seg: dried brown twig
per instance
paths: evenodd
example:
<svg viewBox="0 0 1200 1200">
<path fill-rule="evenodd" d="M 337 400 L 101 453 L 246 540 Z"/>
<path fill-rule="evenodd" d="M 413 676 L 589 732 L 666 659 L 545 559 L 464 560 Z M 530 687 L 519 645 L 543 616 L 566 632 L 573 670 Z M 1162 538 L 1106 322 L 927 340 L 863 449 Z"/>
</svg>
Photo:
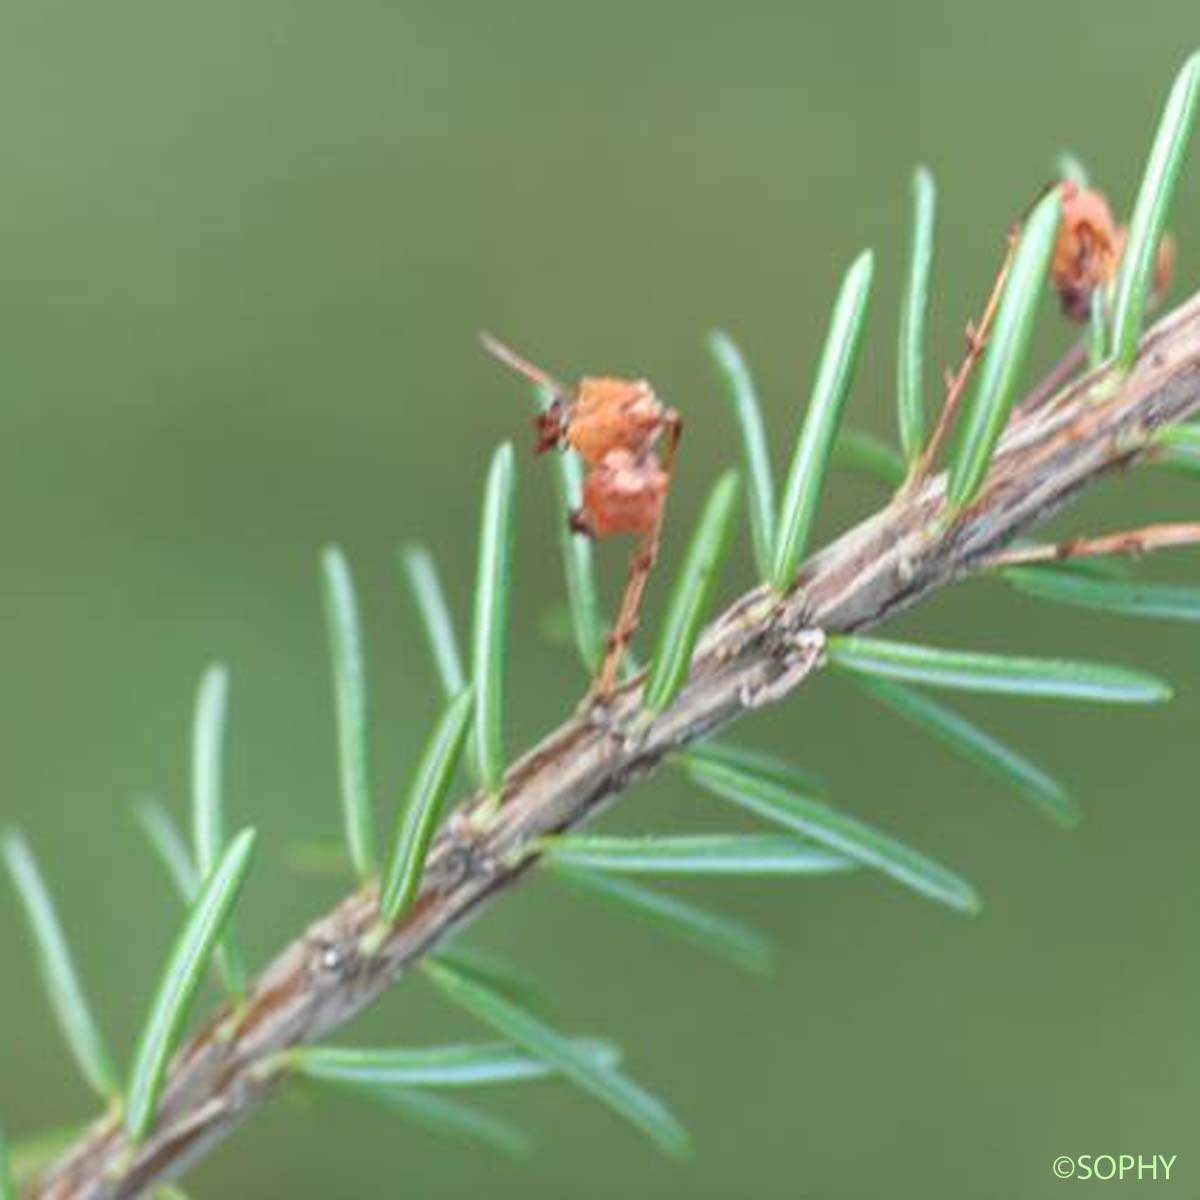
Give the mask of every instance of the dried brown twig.
<svg viewBox="0 0 1200 1200">
<path fill-rule="evenodd" d="M 978 325 L 968 322 L 966 329 L 966 352 L 957 372 L 951 373 L 947 368 L 946 396 L 938 421 L 927 445 L 912 470 L 907 487 L 911 489 L 919 486 L 931 474 L 951 432 L 970 378 L 986 346 L 1015 253 L 1020 233 L 1020 225 L 1014 225 L 1009 232 L 1005 256 L 994 282 Z"/>
<path fill-rule="evenodd" d="M 981 560 L 979 566 L 989 568 L 1045 563 L 1072 559 L 1108 556 L 1135 556 L 1163 549 L 1189 547 L 1200 545 L 1200 523 L 1168 523 L 1143 527 L 1092 538 L 1083 537 L 1056 544 L 1033 545 L 1005 550 Z"/>
<path fill-rule="evenodd" d="M 373 954 L 364 951 L 364 936 L 378 920 L 375 890 L 357 890 L 285 948 L 254 983 L 238 1016 L 219 1011 L 184 1045 L 172 1067 L 155 1126 L 144 1144 L 130 1149 L 116 1119 L 101 1119 L 29 1189 L 28 1200 L 115 1200 L 138 1195 L 154 1183 L 177 1175 L 238 1126 L 283 1079 L 276 1055 L 291 1046 L 319 1038 L 349 1021 L 443 939 L 536 865 L 538 840 L 579 824 L 656 768 L 670 753 L 756 708 L 783 698 L 819 669 L 824 635 L 874 626 L 937 589 L 996 561 L 1009 541 L 1066 504 L 1094 481 L 1137 460 L 1155 430 L 1200 411 L 1200 299 L 1198 295 L 1159 324 L 1144 340 L 1137 364 L 1124 378 L 1110 372 L 1085 376 L 1045 406 L 1015 416 L 995 456 L 983 491 L 960 520 L 949 526 L 936 520 L 944 499 L 944 479 L 925 479 L 808 561 L 794 590 L 782 600 L 760 587 L 736 600 L 702 637 L 688 682 L 674 703 L 635 735 L 628 733 L 640 708 L 641 678 L 617 687 L 606 707 L 576 713 L 510 769 L 501 804 L 487 821 L 470 819 L 485 797 L 468 797 L 447 823 L 434 847 L 418 900 Z"/>
</svg>

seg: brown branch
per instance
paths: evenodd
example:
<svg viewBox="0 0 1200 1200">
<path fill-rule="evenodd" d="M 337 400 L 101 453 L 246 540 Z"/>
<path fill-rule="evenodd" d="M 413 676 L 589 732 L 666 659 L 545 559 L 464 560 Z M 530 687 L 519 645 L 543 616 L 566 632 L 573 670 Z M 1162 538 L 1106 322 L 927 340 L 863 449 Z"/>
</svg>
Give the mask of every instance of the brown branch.
<svg viewBox="0 0 1200 1200">
<path fill-rule="evenodd" d="M 130 1149 L 113 1119 L 100 1120 L 27 1192 L 30 1200 L 115 1200 L 138 1195 L 153 1183 L 178 1175 L 234 1130 L 281 1082 L 275 1055 L 289 1046 L 322 1038 L 371 1003 L 414 963 L 535 865 L 537 840 L 579 824 L 649 773 L 671 752 L 794 690 L 819 667 L 824 635 L 869 627 L 972 571 L 1015 537 L 1071 500 L 1091 482 L 1138 459 L 1154 430 L 1200 410 L 1200 300 L 1199 295 L 1151 331 L 1130 374 L 1085 376 L 1049 405 L 1013 418 L 979 499 L 951 527 L 935 519 L 944 504 L 944 478 L 931 479 L 846 534 L 807 563 L 793 592 L 781 600 L 762 587 L 744 595 L 707 629 L 698 648 L 689 681 L 675 703 L 647 727 L 635 726 L 642 680 L 620 686 L 602 710 L 590 708 L 569 719 L 510 769 L 498 810 L 476 795 L 461 804 L 435 843 L 418 901 L 373 955 L 364 951 L 364 936 L 376 922 L 376 894 L 370 887 L 352 894 L 287 947 L 260 976 L 236 1020 L 220 1011 L 182 1047 L 171 1069 L 155 1128 L 143 1145 Z"/>
<path fill-rule="evenodd" d="M 977 561 L 976 567 L 982 569 L 1053 562 L 1076 558 L 1111 556 L 1135 556 L 1162 549 L 1192 547 L 1200 544 L 1200 522 L 1151 525 L 1093 538 L 1076 538 L 1062 543 L 1025 546 L 1002 551 Z"/>
</svg>

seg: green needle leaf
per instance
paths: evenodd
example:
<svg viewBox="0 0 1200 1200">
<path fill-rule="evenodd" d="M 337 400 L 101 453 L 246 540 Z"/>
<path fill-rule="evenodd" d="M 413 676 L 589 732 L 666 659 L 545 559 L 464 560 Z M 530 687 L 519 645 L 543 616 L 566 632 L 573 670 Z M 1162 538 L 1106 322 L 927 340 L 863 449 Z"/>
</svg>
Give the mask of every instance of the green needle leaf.
<svg viewBox="0 0 1200 1200">
<path fill-rule="evenodd" d="M 749 512 L 756 565 L 761 579 L 769 579 L 773 563 L 776 511 L 775 488 L 759 402 L 751 374 L 738 346 L 726 332 L 714 331 L 708 338 L 709 351 L 725 383 L 724 396 L 738 428 L 742 443 L 745 475 L 749 482 Z"/>
<path fill-rule="evenodd" d="M 55 909 L 33 855 L 23 837 L 14 830 L 0 836 L 0 852 L 24 910 L 36 954 L 43 985 L 69 1049 L 86 1080 L 97 1093 L 107 1100 L 120 1099 L 120 1087 L 111 1058 L 94 1019 L 78 978 L 72 958 Z"/>
<path fill-rule="evenodd" d="M 0 1125 L 0 1200 L 19 1200 L 18 1196 L 7 1144 L 2 1125 Z"/>
<path fill-rule="evenodd" d="M 450 702 L 438 723 L 426 747 L 398 822 L 393 852 L 384 875 L 380 900 L 380 917 L 389 926 L 403 914 L 417 894 L 423 874 L 426 855 L 434 833 L 468 733 L 475 699 L 473 691 L 466 689 Z"/>
<path fill-rule="evenodd" d="M 1153 278 L 1157 250 L 1166 227 L 1179 173 L 1186 151 L 1200 84 L 1200 53 L 1194 53 L 1186 62 L 1175 79 L 1152 146 L 1129 226 L 1129 234 L 1116 279 L 1112 337 L 1112 352 L 1118 363 L 1127 369 L 1135 361 Z"/>
<path fill-rule="evenodd" d="M 513 447 L 507 442 L 495 451 L 486 483 L 479 544 L 473 632 L 473 680 L 476 696 L 474 731 L 475 754 L 485 788 L 497 795 L 502 785 L 505 768 L 504 741 L 505 714 L 504 709 L 507 668 L 507 631 L 511 601 L 514 528 L 515 476 Z"/>
<path fill-rule="evenodd" d="M 461 1102 L 413 1088 L 397 1088 L 384 1090 L 355 1090 L 360 1096 L 382 1103 L 413 1123 L 431 1132 L 470 1140 L 510 1158 L 525 1158 L 532 1150 L 532 1145 L 525 1133 L 509 1123 Z"/>
<path fill-rule="evenodd" d="M 54 1129 L 24 1138 L 10 1146 L 10 1167 L 13 1184 L 22 1186 L 60 1157 L 85 1132 L 82 1126 L 68 1126 Z M 19 1200 L 19 1194 L 13 1191 L 13 1199 Z"/>
<path fill-rule="evenodd" d="M 693 753 L 688 755 L 685 767 L 700 786 L 766 819 L 829 846 L 849 858 L 882 872 L 913 890 L 962 912 L 975 913 L 980 909 L 980 900 L 971 886 L 958 875 L 881 832 L 806 795 L 802 785 L 791 787 L 773 775 L 762 775 L 714 761 Z"/>
<path fill-rule="evenodd" d="M 425 547 L 414 543 L 401 547 L 398 558 L 400 569 L 409 587 L 425 633 L 444 696 L 449 699 L 459 694 L 467 686 L 453 623 L 433 558 Z"/>
<path fill-rule="evenodd" d="M 1041 599 L 1137 617 L 1200 622 L 1200 588 L 1088 576 L 1047 567 L 1007 568 L 1003 577 L 1021 592 Z"/>
<path fill-rule="evenodd" d="M 196 700 L 192 745 L 192 808 L 194 853 L 199 875 L 207 875 L 224 851 L 224 747 L 228 693 L 228 671 L 220 664 L 209 667 L 201 679 Z"/>
<path fill-rule="evenodd" d="M 1031 336 L 1057 234 L 1061 211 L 1060 188 L 1054 187 L 1037 203 L 1022 231 L 999 302 L 995 322 L 970 401 L 965 409 L 963 430 L 953 455 L 948 486 L 948 501 L 953 510 L 961 509 L 976 496 L 987 472 L 1021 382 Z"/>
<path fill-rule="evenodd" d="M 168 874 L 173 886 L 186 905 L 191 903 L 199 889 L 200 880 L 182 837 L 167 811 L 156 801 L 147 798 L 134 805 L 134 817 Z"/>
<path fill-rule="evenodd" d="M 532 981 L 504 960 L 488 952 L 455 943 L 451 948 L 439 950 L 432 960 L 443 963 L 459 974 L 467 977 L 486 989 L 498 993 L 519 1007 L 545 1014 L 552 1008 L 546 996 Z"/>
<path fill-rule="evenodd" d="M 582 469 L 576 454 L 560 453 L 552 456 L 555 462 L 554 472 L 558 514 L 560 546 L 563 560 L 572 630 L 580 656 L 589 674 L 593 675 L 599 670 L 606 648 L 605 624 L 596 587 L 593 549 L 591 540 L 572 531 L 569 524 L 570 515 L 582 506 Z M 535 401 L 539 409 L 546 409 L 555 399 L 549 391 L 535 388 Z"/>
<path fill-rule="evenodd" d="M 921 693 L 886 679 L 858 674 L 854 680 L 874 698 L 934 735 L 950 748 L 1012 786 L 1053 820 L 1066 827 L 1076 827 L 1082 819 L 1078 807 L 1059 783 L 1034 764 L 960 715 Z"/>
<path fill-rule="evenodd" d="M 367 684 L 361 628 L 353 583 L 345 557 L 337 547 L 327 547 L 322 556 L 323 596 L 334 686 L 344 829 L 350 857 L 359 878 L 368 878 L 374 871 L 374 836 L 369 776 Z"/>
<path fill-rule="evenodd" d="M 1087 170 L 1079 158 L 1070 152 L 1063 152 L 1058 155 L 1056 162 L 1057 177 L 1064 182 L 1071 182 L 1081 189 L 1089 187 L 1089 178 Z"/>
<path fill-rule="evenodd" d="M 1085 345 L 1089 370 L 1096 370 L 1104 364 L 1108 357 L 1108 342 L 1110 294 L 1108 288 L 1098 288 L 1093 292 L 1085 341 Z"/>
<path fill-rule="evenodd" d="M 125 1130 L 131 1141 L 140 1143 L 153 1124 L 166 1069 L 205 968 L 236 901 L 250 865 L 256 834 L 248 828 L 237 835 L 204 883 L 167 960 L 139 1038 L 128 1085 Z"/>
<path fill-rule="evenodd" d="M 677 898 L 649 890 L 624 878 L 551 860 L 554 874 L 564 882 L 632 914 L 646 923 L 737 966 L 758 974 L 767 974 L 771 966 L 771 948 L 766 939 L 742 924 L 712 913 Z"/>
<path fill-rule="evenodd" d="M 674 761 L 685 766 L 693 762 L 709 763 L 771 779 L 786 787 L 799 790 L 810 796 L 824 796 L 830 790 L 827 781 L 811 772 L 764 752 L 714 740 L 707 740 L 676 756 Z"/>
<path fill-rule="evenodd" d="M 366 1089 L 386 1089 L 415 1086 L 422 1087 L 459 1088 L 551 1078 L 556 1072 L 546 1061 L 504 1043 L 388 1049 L 349 1049 L 330 1047 L 301 1047 L 284 1055 L 290 1069 L 310 1080 Z M 613 1067 L 619 1062 L 619 1053 L 612 1044 L 592 1039 L 576 1039 L 579 1051 L 604 1066 Z"/>
<path fill-rule="evenodd" d="M 550 839 L 546 851 L 553 864 L 622 873 L 668 875 L 768 876 L 829 874 L 853 868 L 849 859 L 806 841 L 783 835 L 718 834 L 665 837 L 627 837 L 571 835 Z"/>
<path fill-rule="evenodd" d="M 225 848 L 224 787 L 225 763 L 225 736 L 228 702 L 228 672 L 222 665 L 214 665 L 205 672 L 198 690 L 193 728 L 192 763 L 192 804 L 195 869 L 192 874 L 202 879 L 211 872 Z M 226 988 L 233 997 L 241 999 L 245 992 L 245 972 L 232 921 L 224 934 L 218 958 L 218 971 Z M 190 904 L 199 888 L 196 880 L 190 890 L 184 892 L 186 902 Z M 164 830 L 146 831 L 156 845 Z M 179 866 L 168 864 L 173 875 Z M 169 827 L 169 818 L 161 814 Z"/>
<path fill-rule="evenodd" d="M 737 473 L 730 470 L 721 476 L 711 491 L 672 589 L 649 671 L 643 705 L 652 713 L 662 712 L 673 701 L 686 681 L 697 638 L 729 543 L 732 519 L 740 488 Z"/>
<path fill-rule="evenodd" d="M 1066 660 L 1032 658 L 939 649 L 905 643 L 858 637 L 839 636 L 828 639 L 829 661 L 848 670 L 933 687 L 1024 696 L 1110 703 L 1158 703 L 1171 698 L 1170 686 L 1153 676 L 1121 667 Z"/>
<path fill-rule="evenodd" d="M 873 256 L 868 250 L 857 258 L 845 276 L 837 298 L 810 402 L 788 475 L 778 524 L 771 584 L 778 593 L 791 588 L 805 554 L 859 352 L 867 311 L 873 273 Z"/>
<path fill-rule="evenodd" d="M 1164 427 L 1155 432 L 1152 439 L 1154 444 L 1162 448 L 1162 453 L 1156 453 L 1152 461 L 1180 469 L 1189 474 L 1200 474 L 1200 424 L 1182 424 Z"/>
<path fill-rule="evenodd" d="M 135 805 L 134 816 L 164 867 L 185 906 L 192 905 L 200 889 L 200 879 L 190 858 L 185 843 L 170 816 L 162 806 L 153 800 L 145 800 Z M 223 987 L 235 998 L 245 998 L 245 970 L 240 955 L 230 949 L 233 944 L 228 931 L 214 954 L 214 965 Z M 344 866 L 344 851 L 338 846 L 339 863 Z"/>
<path fill-rule="evenodd" d="M 423 964 L 427 974 L 451 999 L 514 1043 L 548 1062 L 571 1081 L 645 1132 L 664 1150 L 676 1156 L 686 1155 L 688 1148 L 688 1135 L 662 1103 L 619 1073 L 615 1068 L 598 1063 L 593 1056 L 580 1050 L 578 1042 L 559 1033 L 528 1012 L 470 978 L 450 968 L 442 961 Z"/>
<path fill-rule="evenodd" d="M 841 433 L 834 447 L 833 458 L 834 465 L 889 488 L 897 488 L 905 481 L 906 469 L 904 460 L 894 449 L 881 439 L 863 431 L 847 428 Z"/>
<path fill-rule="evenodd" d="M 924 397 L 924 350 L 934 248 L 934 231 L 936 207 L 936 189 L 932 175 L 926 167 L 917 167 L 912 182 L 913 220 L 909 268 L 901 305 L 898 358 L 897 395 L 900 436 L 906 459 L 912 464 L 920 457 L 926 434 L 926 421 Z"/>
</svg>

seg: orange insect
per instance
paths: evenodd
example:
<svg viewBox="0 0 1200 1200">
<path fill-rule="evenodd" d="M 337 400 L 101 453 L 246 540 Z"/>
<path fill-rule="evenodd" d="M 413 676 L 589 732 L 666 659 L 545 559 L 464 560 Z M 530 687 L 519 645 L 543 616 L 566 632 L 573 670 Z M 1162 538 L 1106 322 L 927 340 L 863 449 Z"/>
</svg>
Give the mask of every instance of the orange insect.
<svg viewBox="0 0 1200 1200">
<path fill-rule="evenodd" d="M 578 454 L 586 467 L 581 506 L 568 517 L 572 531 L 595 538 L 634 534 L 641 539 L 630 565 L 628 582 L 595 686 L 601 698 L 612 691 L 624 652 L 637 628 L 644 592 L 657 558 L 671 475 L 682 430 L 682 421 L 677 411 L 662 404 L 648 381 L 608 377 L 583 377 L 572 390 L 486 333 L 480 337 L 484 348 L 497 360 L 551 393 L 554 402 L 535 419 L 538 453 L 551 449 L 568 449 Z M 665 436 L 666 448 L 661 458 L 657 447 Z"/>
</svg>

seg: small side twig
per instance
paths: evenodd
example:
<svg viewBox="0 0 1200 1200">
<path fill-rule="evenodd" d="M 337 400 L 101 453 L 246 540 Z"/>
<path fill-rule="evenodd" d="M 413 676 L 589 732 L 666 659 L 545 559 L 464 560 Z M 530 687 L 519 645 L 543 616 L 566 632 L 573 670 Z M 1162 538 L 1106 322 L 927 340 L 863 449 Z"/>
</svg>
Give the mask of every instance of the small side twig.
<svg viewBox="0 0 1200 1200">
<path fill-rule="evenodd" d="M 911 472 L 905 488 L 911 491 L 928 478 L 951 432 L 968 383 L 988 341 L 998 308 L 1000 299 L 1014 256 L 1020 229 L 1020 225 L 1014 225 L 1009 232 L 1005 256 L 993 285 L 978 325 L 969 322 L 966 329 L 966 353 L 957 371 L 948 375 L 946 398 L 936 426 L 927 446 Z"/>
<path fill-rule="evenodd" d="M 1079 538 L 1056 544 L 1043 544 L 1007 549 L 981 559 L 977 565 L 983 569 L 987 569 L 1061 561 L 1070 559 L 1109 556 L 1136 556 L 1158 550 L 1200 545 L 1200 522 L 1156 524 L 1093 538 Z"/>
</svg>

